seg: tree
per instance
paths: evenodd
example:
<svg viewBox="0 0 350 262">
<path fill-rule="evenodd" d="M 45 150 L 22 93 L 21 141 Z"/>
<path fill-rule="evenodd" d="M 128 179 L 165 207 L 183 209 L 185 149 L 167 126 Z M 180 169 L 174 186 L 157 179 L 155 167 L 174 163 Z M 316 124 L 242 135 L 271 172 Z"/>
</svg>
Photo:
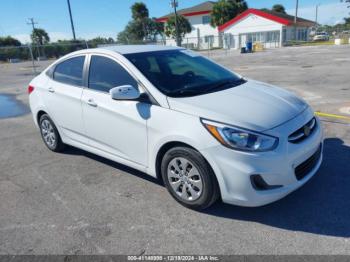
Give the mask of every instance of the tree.
<svg viewBox="0 0 350 262">
<path fill-rule="evenodd" d="M 146 19 L 149 19 L 149 11 L 145 4 L 141 2 L 136 2 L 131 6 L 132 16 L 133 19 L 136 25 L 137 23 L 140 27 L 139 31 L 140 30 L 143 31 L 143 36 L 147 35 L 146 34 Z"/>
<path fill-rule="evenodd" d="M 232 19 L 239 14 L 244 11 L 248 8 L 246 1 L 242 0 L 220 0 L 214 4 L 213 9 L 211 15 L 211 25 L 214 27 L 220 26 Z"/>
<path fill-rule="evenodd" d="M 283 5 L 279 4 L 275 4 L 272 8 L 272 11 L 280 13 L 286 14 L 285 7 Z"/>
<path fill-rule="evenodd" d="M 150 41 L 156 41 L 158 35 L 162 35 L 164 31 L 164 24 L 160 22 L 157 22 L 156 18 L 147 18 L 145 21 L 145 40 Z"/>
<path fill-rule="evenodd" d="M 235 5 L 236 4 L 238 5 L 239 13 L 240 13 L 248 9 L 248 5 L 246 1 L 244 0 L 227 0 L 232 3 L 231 4 Z"/>
<path fill-rule="evenodd" d="M 177 23 L 179 39 L 180 45 L 181 45 L 182 40 L 186 33 L 190 33 L 192 30 L 191 24 L 189 22 L 185 17 L 181 15 L 177 15 Z M 175 15 L 173 16 L 171 16 L 167 21 L 165 25 L 165 29 L 164 31 L 165 35 L 174 39 L 176 39 L 176 30 Z"/>
<path fill-rule="evenodd" d="M 347 4 L 347 8 L 350 8 L 350 0 L 340 0 L 340 2 Z"/>
<path fill-rule="evenodd" d="M 87 41 L 88 45 L 90 48 L 94 48 L 98 46 L 98 45 L 105 44 L 113 44 L 115 42 L 113 38 L 109 37 L 110 38 L 97 37 L 92 39 L 91 39 Z"/>
<path fill-rule="evenodd" d="M 39 28 L 36 28 L 32 31 L 31 38 L 34 44 L 35 43 L 36 43 L 40 45 L 43 45 L 51 41 L 50 40 L 48 33 L 43 29 Z"/>
<path fill-rule="evenodd" d="M 21 44 L 22 43 L 18 40 L 10 36 L 6 36 L 8 37 L 0 37 L 0 47 L 9 46 L 20 46 Z"/>
<path fill-rule="evenodd" d="M 132 18 L 135 20 L 142 20 L 149 17 L 149 11 L 145 4 L 141 2 L 136 2 L 131 6 L 132 14 Z"/>
<path fill-rule="evenodd" d="M 133 20 L 129 22 L 123 31 L 118 34 L 117 38 L 118 42 L 126 44 L 134 44 L 141 43 L 144 41 L 154 41 L 158 38 L 156 37 L 163 32 L 163 25 L 152 18 L 146 18 L 141 21 L 137 20 Z"/>
<path fill-rule="evenodd" d="M 118 42 L 128 44 L 142 43 L 144 41 L 155 41 L 158 35 L 163 33 L 163 26 L 161 23 L 157 22 L 155 18 L 149 18 L 149 13 L 147 8 L 145 4 L 141 2 L 137 2 L 131 6 L 132 16 L 133 20 L 130 21 L 122 32 L 119 33 L 117 37 Z"/>
</svg>

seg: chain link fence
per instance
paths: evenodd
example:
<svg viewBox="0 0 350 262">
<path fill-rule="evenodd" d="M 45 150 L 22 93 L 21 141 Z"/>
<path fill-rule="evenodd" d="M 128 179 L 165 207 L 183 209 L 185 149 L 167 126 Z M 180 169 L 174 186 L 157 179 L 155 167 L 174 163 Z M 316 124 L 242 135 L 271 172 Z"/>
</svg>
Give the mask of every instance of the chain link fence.
<svg viewBox="0 0 350 262">
<path fill-rule="evenodd" d="M 42 61 L 57 59 L 69 53 L 79 50 L 103 46 L 120 45 L 124 43 L 113 42 L 103 43 L 92 43 L 89 41 L 78 41 L 74 42 L 68 41 L 60 41 L 58 42 L 44 45 L 30 44 L 19 46 L 12 46 L 0 47 L 0 63 L 17 63 L 25 61 L 31 62 L 33 70 L 33 73 L 36 73 L 36 66 Z M 247 42 L 252 42 L 253 51 L 259 51 L 265 48 L 279 47 L 280 43 L 278 38 L 268 38 L 263 35 L 239 35 L 224 34 L 216 36 L 211 35 L 200 37 L 186 37 L 182 39 L 181 46 L 185 48 L 197 51 L 202 51 L 204 55 L 209 56 L 217 50 L 239 50 L 243 47 L 246 47 Z M 176 41 L 172 38 L 161 38 L 156 41 L 147 41 L 128 44 L 152 44 L 161 45 L 176 46 Z"/>
<path fill-rule="evenodd" d="M 256 49 L 276 48 L 281 46 L 279 32 L 275 32 L 264 32 L 245 34 L 234 35 L 232 34 L 209 35 L 201 37 L 186 37 L 182 39 L 181 44 L 182 47 L 194 50 L 201 51 L 205 50 L 226 49 L 234 49 L 238 50 L 246 47 L 248 42 L 252 43 L 252 46 L 260 47 Z M 162 45 L 166 45 L 175 46 L 177 42 L 172 38 L 164 38 L 157 41 L 156 44 Z"/>
<path fill-rule="evenodd" d="M 98 45 L 90 46 L 87 42 L 83 41 L 76 43 L 57 43 L 42 45 L 30 44 L 19 46 L 10 46 L 0 47 L 0 63 L 17 63 L 25 61 L 31 61 L 32 65 L 33 73 L 36 74 L 36 64 L 41 61 L 45 61 L 51 59 L 57 59 L 69 53 L 79 50 L 86 49 L 90 47 L 95 47 Z"/>
</svg>

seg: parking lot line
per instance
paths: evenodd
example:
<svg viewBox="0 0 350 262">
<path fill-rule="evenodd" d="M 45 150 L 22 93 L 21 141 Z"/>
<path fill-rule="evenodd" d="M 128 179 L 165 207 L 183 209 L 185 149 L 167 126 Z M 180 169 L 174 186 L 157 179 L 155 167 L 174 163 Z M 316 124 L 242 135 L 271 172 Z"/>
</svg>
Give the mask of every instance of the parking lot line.
<svg viewBox="0 0 350 262">
<path fill-rule="evenodd" d="M 342 119 L 349 120 L 350 122 L 350 117 L 343 116 L 341 115 L 333 114 L 325 113 L 317 111 L 314 113 L 318 116 L 325 117 L 333 118 Z"/>
</svg>

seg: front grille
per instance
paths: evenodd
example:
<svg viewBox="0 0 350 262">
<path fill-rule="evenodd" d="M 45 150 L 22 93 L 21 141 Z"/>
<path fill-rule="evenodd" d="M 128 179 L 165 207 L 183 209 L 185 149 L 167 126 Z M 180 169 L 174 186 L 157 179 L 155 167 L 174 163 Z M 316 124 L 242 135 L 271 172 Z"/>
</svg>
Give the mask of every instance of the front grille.
<svg viewBox="0 0 350 262">
<path fill-rule="evenodd" d="M 313 133 L 316 128 L 317 123 L 315 117 L 313 117 L 310 121 L 300 128 L 294 132 L 288 137 L 288 141 L 292 143 L 298 143 L 302 141 L 308 137 Z"/>
<path fill-rule="evenodd" d="M 312 156 L 302 163 L 295 168 L 295 175 L 298 180 L 301 180 L 311 172 L 317 164 L 320 158 L 322 150 L 322 144 L 321 144 L 318 149 Z"/>
</svg>

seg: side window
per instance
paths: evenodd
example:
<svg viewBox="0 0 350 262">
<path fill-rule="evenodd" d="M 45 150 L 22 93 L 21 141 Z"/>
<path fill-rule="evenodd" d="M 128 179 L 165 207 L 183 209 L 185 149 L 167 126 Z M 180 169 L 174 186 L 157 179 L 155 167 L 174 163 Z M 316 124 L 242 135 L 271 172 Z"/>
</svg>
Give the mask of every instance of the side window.
<svg viewBox="0 0 350 262">
<path fill-rule="evenodd" d="M 116 62 L 111 59 L 101 56 L 97 56 L 95 55 L 91 57 L 89 73 L 89 88 L 95 90 L 107 92 L 112 88 L 123 85 L 131 85 L 137 88 L 137 83 L 135 79 L 120 65 Z"/>
<path fill-rule="evenodd" d="M 79 56 L 69 59 L 68 59 L 56 65 L 53 75 L 54 80 L 67 84 L 72 85 L 78 86 L 82 86 L 83 82 L 83 69 L 85 58 L 85 56 Z"/>
</svg>

